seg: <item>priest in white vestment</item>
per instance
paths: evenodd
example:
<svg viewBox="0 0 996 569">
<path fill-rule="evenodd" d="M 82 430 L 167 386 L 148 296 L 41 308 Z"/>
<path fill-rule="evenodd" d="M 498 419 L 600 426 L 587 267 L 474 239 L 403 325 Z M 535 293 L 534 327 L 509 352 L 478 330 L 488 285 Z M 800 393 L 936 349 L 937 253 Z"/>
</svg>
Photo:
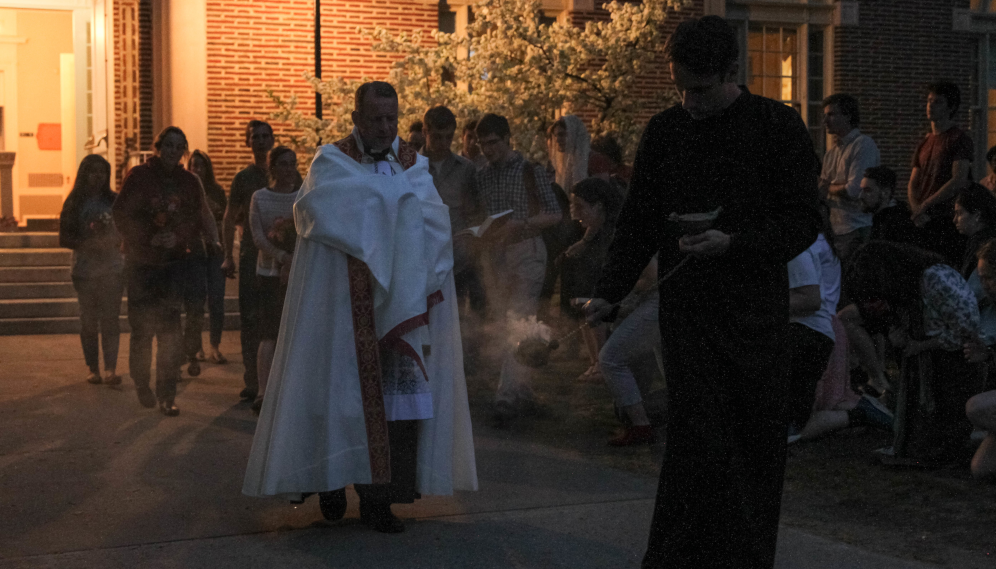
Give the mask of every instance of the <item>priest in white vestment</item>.
<svg viewBox="0 0 996 569">
<path fill-rule="evenodd" d="M 361 519 L 376 530 L 391 533 L 403 531 L 405 525 L 391 513 L 391 503 L 410 503 L 422 494 L 447 495 L 456 490 L 478 489 L 452 268 L 453 264 L 449 215 L 432 182 L 427 159 L 397 137 L 398 96 L 391 84 L 371 81 L 357 89 L 353 134 L 333 144 L 320 147 L 293 209 L 298 236 L 275 355 L 242 491 L 249 496 L 274 496 L 297 500 L 316 492 L 326 519 L 341 519 L 346 507 L 345 486 L 352 484 L 360 498 Z"/>
</svg>

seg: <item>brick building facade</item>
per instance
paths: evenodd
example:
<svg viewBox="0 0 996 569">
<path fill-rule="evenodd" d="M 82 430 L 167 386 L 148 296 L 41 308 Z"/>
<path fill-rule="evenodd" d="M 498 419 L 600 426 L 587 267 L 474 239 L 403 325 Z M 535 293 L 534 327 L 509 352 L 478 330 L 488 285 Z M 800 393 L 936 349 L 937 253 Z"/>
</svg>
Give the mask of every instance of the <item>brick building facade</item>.
<svg viewBox="0 0 996 569">
<path fill-rule="evenodd" d="M 939 78 L 957 82 L 965 94 L 958 121 L 977 138 L 980 158 L 990 143 L 989 123 L 996 125 L 996 108 L 988 112 L 990 86 L 996 94 L 996 81 L 979 72 L 989 61 L 989 26 L 996 27 L 987 2 L 972 0 L 695 0 L 692 6 L 673 15 L 666 24 L 668 32 L 684 18 L 706 14 L 724 15 L 738 28 L 743 46 L 742 79 L 753 91 L 782 100 L 798 109 L 809 125 L 819 147 L 822 143 L 820 100 L 833 92 L 848 92 L 858 97 L 862 105 L 862 130 L 874 138 L 882 149 L 883 163 L 897 169 L 904 184 L 912 151 L 929 126 L 924 116 L 925 84 Z M 245 121 L 266 116 L 274 109 L 265 89 L 298 94 L 302 108 L 312 109 L 313 96 L 300 74 L 313 69 L 314 0 L 245 3 L 237 0 L 187 0 L 204 4 L 205 135 L 191 144 L 206 149 L 215 161 L 219 180 L 224 186 L 249 157 L 242 141 Z M 186 81 L 186 72 L 174 68 L 169 79 L 152 72 L 170 40 L 155 36 L 156 11 L 169 2 L 146 0 L 118 0 L 114 1 L 115 62 L 114 149 L 120 163 L 127 136 L 137 136 L 139 148 L 147 149 L 153 136 L 171 117 L 155 99 L 165 92 L 154 83 L 172 80 L 178 87 Z M 388 55 L 373 53 L 355 28 L 384 26 L 395 31 L 427 30 L 450 26 L 468 17 L 466 1 L 454 0 L 442 6 L 432 0 L 343 0 L 322 5 L 323 76 L 384 77 L 391 61 Z M 606 17 L 601 0 L 545 0 L 545 15 L 581 25 L 586 21 Z M 672 87 L 663 61 L 640 80 L 635 96 Z M 286 133 L 285 125 L 274 124 L 278 135 Z M 173 122 L 187 131 L 188 126 L 176 120 L 174 102 Z M 976 178 L 986 174 L 977 164 Z"/>
<path fill-rule="evenodd" d="M 855 95 L 861 103 L 861 130 L 879 143 L 883 164 L 896 170 L 902 185 L 908 179 L 912 154 L 917 144 L 930 127 L 925 115 L 927 83 L 938 80 L 954 81 L 962 89 L 963 102 L 958 115 L 958 123 L 964 129 L 978 130 L 977 118 L 971 111 L 973 98 L 972 87 L 976 84 L 978 39 L 971 34 L 953 31 L 953 8 L 969 8 L 969 0 L 942 1 L 936 0 L 878 0 L 874 2 L 861 2 L 856 24 L 836 28 L 834 36 L 834 64 L 833 91 Z M 973 167 L 976 179 L 985 176 L 984 166 L 978 159 Z"/>
</svg>

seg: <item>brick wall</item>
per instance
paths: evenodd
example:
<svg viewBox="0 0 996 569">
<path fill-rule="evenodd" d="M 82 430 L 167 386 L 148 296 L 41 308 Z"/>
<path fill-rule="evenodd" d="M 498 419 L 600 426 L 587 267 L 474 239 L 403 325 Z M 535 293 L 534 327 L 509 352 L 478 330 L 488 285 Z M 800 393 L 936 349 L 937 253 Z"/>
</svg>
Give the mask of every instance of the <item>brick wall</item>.
<svg viewBox="0 0 996 569">
<path fill-rule="evenodd" d="M 266 93 L 268 88 L 288 97 L 295 92 L 299 97 L 300 107 L 310 115 L 314 109 L 314 93 L 301 77 L 302 72 L 314 72 L 314 0 L 283 0 L 279 2 L 246 2 L 242 0 L 207 0 L 208 66 L 208 151 L 214 163 L 219 182 L 227 189 L 234 174 L 250 160 L 251 156 L 244 144 L 244 125 L 252 118 L 264 119 L 276 109 Z M 436 29 L 438 13 L 437 6 L 399 0 L 336 0 L 322 2 L 322 60 L 324 77 L 370 78 L 381 79 L 387 74 L 391 61 L 390 55 L 371 53 L 370 42 L 356 32 L 356 28 L 389 27 L 393 32 Z M 274 124 L 278 138 L 287 132 L 286 125 Z"/>
<path fill-rule="evenodd" d="M 153 95 L 152 72 L 152 0 L 117 0 L 114 4 L 112 21 L 114 42 L 114 138 L 115 156 L 119 163 L 114 166 L 117 183 L 120 183 L 125 158 L 126 138 L 133 136 L 138 150 L 149 150 L 154 136 L 152 132 L 152 99 Z"/>
<path fill-rule="evenodd" d="M 924 84 L 937 79 L 954 80 L 964 89 L 966 99 L 958 120 L 968 128 L 968 91 L 977 39 L 967 34 L 952 31 L 952 7 L 967 7 L 970 0 L 861 0 L 859 26 L 835 28 L 833 92 L 849 92 L 862 102 L 862 130 L 876 139 L 882 151 L 883 163 L 898 170 L 901 184 L 905 184 L 911 152 L 929 126 L 924 116 Z M 313 70 L 313 0 L 289 0 L 249 3 L 239 0 L 207 0 L 208 65 L 208 151 L 214 160 L 219 180 L 226 188 L 235 173 L 251 158 L 244 144 L 244 123 L 253 118 L 265 118 L 275 109 L 265 91 L 269 87 L 284 95 L 298 94 L 301 107 L 310 114 L 314 106 L 314 94 L 301 78 L 303 72 Z M 431 30 L 437 26 L 437 7 L 408 0 L 340 0 L 322 5 L 323 76 L 383 78 L 390 66 L 392 56 L 370 52 L 370 43 L 356 32 L 357 25 L 368 29 L 380 25 L 396 31 Z M 117 155 L 123 150 L 125 105 L 137 105 L 141 148 L 151 145 L 151 0 L 120 0 L 115 3 L 116 66 L 115 119 Z M 139 46 L 139 97 L 128 98 L 120 89 L 121 59 L 125 52 L 120 33 L 122 9 L 137 6 L 142 41 Z M 649 98 L 672 87 L 666 65 L 661 56 L 638 81 L 633 96 Z M 665 37 L 684 19 L 702 15 L 702 3 L 697 1 L 690 8 L 670 14 L 663 30 Z M 569 14 L 574 24 L 607 17 L 602 0 L 595 0 L 596 10 Z M 274 124 L 278 137 L 288 133 L 287 125 Z M 641 119 L 645 120 L 661 109 L 649 108 Z"/>
<path fill-rule="evenodd" d="M 912 152 L 930 127 L 925 115 L 926 83 L 939 80 L 953 81 L 961 87 L 963 102 L 957 118 L 960 126 L 968 130 L 969 82 L 973 72 L 973 61 L 978 40 L 967 33 L 952 31 L 952 8 L 969 8 L 969 0 L 863 0 L 859 6 L 859 25 L 855 27 L 836 27 L 834 38 L 834 92 L 854 95 L 861 103 L 861 130 L 875 139 L 881 151 L 883 164 L 896 170 L 899 176 L 899 187 L 904 189 L 908 179 Z"/>
</svg>

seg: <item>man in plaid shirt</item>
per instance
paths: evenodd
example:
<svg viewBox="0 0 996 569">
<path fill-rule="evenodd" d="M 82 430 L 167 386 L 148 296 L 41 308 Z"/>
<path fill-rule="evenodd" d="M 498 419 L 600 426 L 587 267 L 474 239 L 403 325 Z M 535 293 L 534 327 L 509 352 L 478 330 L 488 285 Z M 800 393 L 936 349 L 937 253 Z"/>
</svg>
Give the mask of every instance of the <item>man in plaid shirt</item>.
<svg viewBox="0 0 996 569">
<path fill-rule="evenodd" d="M 512 150 L 510 143 L 510 130 L 507 118 L 487 113 L 478 123 L 476 130 L 480 147 L 488 162 L 476 175 L 476 183 L 487 216 L 511 210 L 508 221 L 485 236 L 488 249 L 486 253 L 487 278 L 497 318 L 523 319 L 536 314 L 546 268 L 547 253 L 540 231 L 559 222 L 562 214 L 544 168 L 528 161 L 519 153 Z M 500 379 L 496 394 L 495 419 L 500 427 L 521 412 L 536 410 L 530 370 L 516 361 L 510 348 L 503 359 Z"/>
</svg>

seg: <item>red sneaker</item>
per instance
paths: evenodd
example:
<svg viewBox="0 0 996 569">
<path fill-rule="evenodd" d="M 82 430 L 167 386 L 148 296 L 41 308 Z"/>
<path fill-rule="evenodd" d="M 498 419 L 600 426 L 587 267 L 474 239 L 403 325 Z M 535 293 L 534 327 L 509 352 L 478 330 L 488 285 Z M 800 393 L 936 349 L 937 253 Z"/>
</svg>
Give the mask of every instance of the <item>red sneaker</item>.
<svg viewBox="0 0 996 569">
<path fill-rule="evenodd" d="M 621 435 L 608 441 L 608 446 L 619 447 L 632 446 L 646 444 L 654 444 L 657 440 L 656 436 L 651 426 L 647 425 L 643 426 L 632 426 L 627 428 L 625 432 Z"/>
</svg>

